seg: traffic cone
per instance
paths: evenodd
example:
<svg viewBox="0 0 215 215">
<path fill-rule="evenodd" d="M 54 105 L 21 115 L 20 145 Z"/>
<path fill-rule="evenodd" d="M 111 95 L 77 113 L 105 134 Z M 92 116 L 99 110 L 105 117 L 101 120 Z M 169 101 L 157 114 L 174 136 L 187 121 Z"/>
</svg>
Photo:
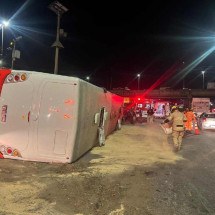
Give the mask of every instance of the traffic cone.
<svg viewBox="0 0 215 215">
<path fill-rule="evenodd" d="M 199 129 L 198 128 L 197 122 L 194 122 L 194 126 L 196 128 L 194 128 L 196 136 L 197 135 L 201 134 L 200 133 Z"/>
</svg>

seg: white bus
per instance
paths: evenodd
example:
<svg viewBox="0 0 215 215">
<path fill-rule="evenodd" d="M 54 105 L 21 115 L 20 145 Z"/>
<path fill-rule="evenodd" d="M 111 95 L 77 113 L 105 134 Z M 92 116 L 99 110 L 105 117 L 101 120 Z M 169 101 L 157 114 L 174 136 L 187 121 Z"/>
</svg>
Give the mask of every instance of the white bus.
<svg viewBox="0 0 215 215">
<path fill-rule="evenodd" d="M 94 146 L 98 144 L 103 145 L 106 137 L 117 128 L 120 128 L 122 114 L 123 98 L 78 78 L 43 73 L 30 71 L 23 71 L 4 69 L 0 69 L 0 106 L 1 110 L 0 133 L 0 152 L 2 157 L 7 158 L 27 160 L 34 161 L 51 162 L 70 163 L 76 160 Z"/>
</svg>

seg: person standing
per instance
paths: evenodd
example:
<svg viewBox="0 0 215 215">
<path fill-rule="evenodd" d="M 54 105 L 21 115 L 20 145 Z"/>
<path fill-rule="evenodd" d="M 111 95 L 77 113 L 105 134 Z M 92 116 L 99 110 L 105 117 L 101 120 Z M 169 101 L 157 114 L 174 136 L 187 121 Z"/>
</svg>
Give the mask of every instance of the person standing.
<svg viewBox="0 0 215 215">
<path fill-rule="evenodd" d="M 193 129 L 193 122 L 196 122 L 196 119 L 195 114 L 194 114 L 192 109 L 190 109 L 186 108 L 185 115 L 187 119 L 187 121 L 185 123 L 185 129 L 186 133 L 191 133 L 191 132 Z"/>
<path fill-rule="evenodd" d="M 154 117 L 154 110 L 151 108 L 150 107 L 147 111 L 147 122 L 149 123 L 153 123 Z"/>
<path fill-rule="evenodd" d="M 183 134 L 184 136 L 184 122 L 188 121 L 187 120 L 186 117 L 181 109 L 176 106 L 173 109 L 172 107 L 172 112 L 168 118 L 164 121 L 165 123 L 171 121 L 172 121 L 172 134 L 174 146 L 174 150 L 177 151 L 179 151 L 181 149 Z"/>
</svg>

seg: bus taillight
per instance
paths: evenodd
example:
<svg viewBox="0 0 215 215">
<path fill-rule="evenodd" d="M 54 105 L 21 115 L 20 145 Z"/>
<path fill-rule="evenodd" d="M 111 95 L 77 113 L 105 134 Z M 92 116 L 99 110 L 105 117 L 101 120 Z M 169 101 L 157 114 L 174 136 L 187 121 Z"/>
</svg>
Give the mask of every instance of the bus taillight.
<svg viewBox="0 0 215 215">
<path fill-rule="evenodd" d="M 8 81 L 6 82 L 12 82 L 14 78 L 14 77 L 11 73 L 10 75 L 8 75 L 6 80 Z"/>
<path fill-rule="evenodd" d="M 21 73 L 20 79 L 23 81 L 25 81 L 27 78 L 26 74 L 24 72 L 22 75 Z"/>
<path fill-rule="evenodd" d="M 17 83 L 20 79 L 20 76 L 18 74 L 16 75 L 15 75 L 14 79 Z"/>
<path fill-rule="evenodd" d="M 16 74 L 12 73 L 8 75 L 5 83 L 13 83 L 25 81 L 27 78 L 27 74 L 25 73 L 14 73 Z"/>
</svg>

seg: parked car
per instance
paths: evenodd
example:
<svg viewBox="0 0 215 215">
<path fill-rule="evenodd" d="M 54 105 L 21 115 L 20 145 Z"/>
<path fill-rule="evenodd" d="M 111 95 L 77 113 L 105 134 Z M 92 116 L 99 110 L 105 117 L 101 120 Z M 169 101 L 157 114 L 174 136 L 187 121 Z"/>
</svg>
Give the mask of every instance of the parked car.
<svg viewBox="0 0 215 215">
<path fill-rule="evenodd" d="M 203 130 L 208 129 L 215 129 L 215 113 L 202 113 L 198 118 L 198 123 L 199 129 Z"/>
</svg>

